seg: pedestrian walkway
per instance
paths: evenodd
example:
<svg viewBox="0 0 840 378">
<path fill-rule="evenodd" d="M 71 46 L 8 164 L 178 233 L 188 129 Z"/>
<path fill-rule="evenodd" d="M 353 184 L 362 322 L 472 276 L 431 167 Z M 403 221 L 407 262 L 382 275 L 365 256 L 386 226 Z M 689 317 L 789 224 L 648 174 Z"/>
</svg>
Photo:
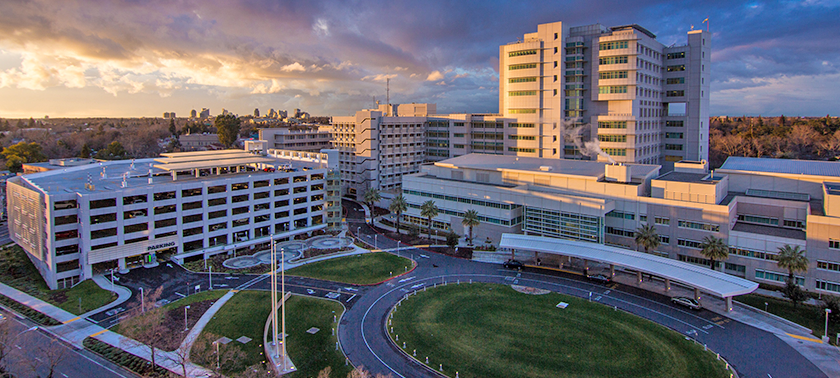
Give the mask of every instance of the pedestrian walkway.
<svg viewBox="0 0 840 378">
<path fill-rule="evenodd" d="M 214 302 L 212 306 L 206 310 L 204 314 L 200 318 L 189 332 L 181 344 L 179 349 L 190 351 L 194 343 L 208 322 L 214 317 L 216 313 L 234 294 L 238 292 L 237 290 L 230 290 L 230 291 Z M 189 356 L 189 351 L 186 355 Z"/>
<path fill-rule="evenodd" d="M 4 284 L 0 283 L 0 293 L 20 303 L 45 314 L 64 324 L 51 327 L 38 327 L 55 337 L 73 345 L 78 348 L 83 349 L 83 342 L 85 338 L 92 337 L 147 360 L 151 361 L 151 352 L 148 346 L 99 326 L 83 318 L 66 311 L 54 305 L 34 297 Z M 156 350 L 155 356 L 159 365 L 180 376 L 183 372 L 181 365 L 177 363 L 178 359 L 174 353 Z M 195 377 L 208 377 L 212 375 L 212 371 L 191 363 L 187 363 L 188 376 Z"/>
<path fill-rule="evenodd" d="M 87 318 L 101 312 L 125 303 L 131 298 L 132 294 L 131 290 L 123 286 L 114 284 L 101 274 L 93 276 L 92 280 L 103 289 L 109 291 L 116 293 L 119 297 L 117 299 L 103 306 L 85 313 L 80 316 L 82 318 Z"/>
</svg>

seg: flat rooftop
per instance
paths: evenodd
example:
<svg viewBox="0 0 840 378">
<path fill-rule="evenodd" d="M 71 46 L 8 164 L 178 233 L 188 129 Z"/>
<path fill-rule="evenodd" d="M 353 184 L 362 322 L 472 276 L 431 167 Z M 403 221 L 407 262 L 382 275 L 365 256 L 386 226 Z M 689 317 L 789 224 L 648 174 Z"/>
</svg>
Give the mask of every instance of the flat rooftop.
<svg viewBox="0 0 840 378">
<path fill-rule="evenodd" d="M 173 180 L 170 171 L 182 167 L 186 169 L 205 168 L 199 165 L 184 166 L 192 163 L 172 163 L 170 169 L 162 169 L 156 159 L 139 159 L 135 160 L 106 161 L 80 166 L 54 169 L 50 171 L 29 174 L 21 176 L 31 183 L 39 187 L 48 194 L 108 192 L 121 189 L 124 180 L 127 188 L 169 184 L 174 182 L 185 183 L 204 180 L 233 178 L 238 176 L 263 175 L 271 174 L 260 170 L 254 170 L 196 177 L 192 175 L 178 175 L 177 182 Z M 292 161 L 248 154 L 250 156 L 260 159 L 258 163 L 281 169 L 289 168 L 293 170 L 304 169 L 316 169 L 321 167 L 320 163 L 301 161 Z M 237 162 L 243 165 L 256 164 L 252 162 L 245 162 L 240 159 L 224 159 L 220 161 L 228 160 L 221 167 L 237 165 L 232 163 Z M 94 191 L 90 190 L 85 186 L 89 183 L 94 184 Z M 152 176 L 152 184 L 148 184 L 150 175 Z M 200 151 L 206 153 L 216 151 Z M 236 156 L 232 154 L 227 156 Z"/>
<path fill-rule="evenodd" d="M 677 182 L 707 184 L 714 185 L 720 181 L 721 177 L 716 177 L 712 178 L 709 173 L 700 173 L 678 172 L 673 172 L 673 171 L 656 178 L 656 180 L 675 182 Z"/>
<path fill-rule="evenodd" d="M 723 170 L 742 171 L 786 174 L 793 174 L 817 176 L 821 176 L 840 177 L 840 162 L 835 162 L 808 160 L 796 160 L 764 158 L 738 157 L 729 157 L 719 169 Z"/>
<path fill-rule="evenodd" d="M 605 175 L 605 166 L 609 164 L 605 162 L 576 160 L 524 157 L 520 157 L 508 155 L 497 155 L 472 153 L 437 162 L 434 165 L 444 167 L 499 171 L 510 170 L 536 172 L 547 174 L 588 177 L 597 180 Z M 660 165 L 626 164 L 630 169 L 631 177 L 645 177 L 659 169 Z"/>
<path fill-rule="evenodd" d="M 734 231 L 781 237 L 800 240 L 806 240 L 806 232 L 801 230 L 785 228 L 776 226 L 762 225 L 739 222 L 737 222 L 732 229 Z"/>
</svg>

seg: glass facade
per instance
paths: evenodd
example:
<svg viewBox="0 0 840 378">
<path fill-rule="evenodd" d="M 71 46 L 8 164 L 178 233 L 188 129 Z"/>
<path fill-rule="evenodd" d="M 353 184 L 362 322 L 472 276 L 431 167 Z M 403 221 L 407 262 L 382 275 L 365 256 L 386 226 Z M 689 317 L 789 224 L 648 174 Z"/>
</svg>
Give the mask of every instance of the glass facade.
<svg viewBox="0 0 840 378">
<path fill-rule="evenodd" d="M 525 206 L 525 219 L 523 230 L 529 233 L 541 236 L 554 237 L 586 241 L 598 243 L 603 243 L 603 218 L 590 216 L 579 214 Z"/>
</svg>

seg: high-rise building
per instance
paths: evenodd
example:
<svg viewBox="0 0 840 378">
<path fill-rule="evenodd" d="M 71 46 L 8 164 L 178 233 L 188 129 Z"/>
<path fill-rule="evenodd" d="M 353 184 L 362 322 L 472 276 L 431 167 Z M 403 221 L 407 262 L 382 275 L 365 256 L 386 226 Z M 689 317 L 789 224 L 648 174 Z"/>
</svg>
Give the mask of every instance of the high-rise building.
<svg viewBox="0 0 840 378">
<path fill-rule="evenodd" d="M 207 108 L 202 108 L 199 117 L 203 119 L 211 117 L 210 116 L 210 110 Z"/>
<path fill-rule="evenodd" d="M 196 118 L 197 114 L 196 110 L 194 109 L 192 109 L 190 113 L 190 118 Z"/>
<path fill-rule="evenodd" d="M 519 130 L 521 134 L 534 138 L 538 143 L 535 152 L 518 154 L 536 157 L 575 158 L 600 152 L 597 160 L 633 163 L 662 164 L 665 170 L 671 170 L 674 162 L 682 160 L 706 160 L 708 156 L 708 115 L 711 43 L 709 33 L 701 30 L 690 30 L 686 46 L 666 46 L 659 42 L 654 34 L 639 25 L 605 27 L 599 24 L 571 27 L 562 22 L 537 25 L 537 32 L 525 34 L 522 40 L 500 46 L 500 78 L 499 111 L 504 117 L 517 118 L 519 123 L 533 123 L 537 127 Z"/>
</svg>

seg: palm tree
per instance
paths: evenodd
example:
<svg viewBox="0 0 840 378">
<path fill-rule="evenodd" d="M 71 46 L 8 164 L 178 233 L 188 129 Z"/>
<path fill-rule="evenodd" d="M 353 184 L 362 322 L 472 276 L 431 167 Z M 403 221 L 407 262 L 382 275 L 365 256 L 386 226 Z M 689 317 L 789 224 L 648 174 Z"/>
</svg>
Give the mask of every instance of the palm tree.
<svg viewBox="0 0 840 378">
<path fill-rule="evenodd" d="M 431 233 L 432 231 L 432 218 L 436 217 L 439 213 L 439 210 L 435 204 L 434 200 L 428 200 L 421 205 L 421 216 L 428 218 L 428 225 L 429 239 L 433 238 L 432 237 Z"/>
<path fill-rule="evenodd" d="M 407 203 L 405 197 L 401 194 L 392 199 L 389 209 L 391 212 L 396 214 L 396 230 L 399 235 L 400 233 L 400 220 L 402 212 L 407 211 Z"/>
<path fill-rule="evenodd" d="M 467 238 L 470 243 L 472 243 L 473 233 L 473 227 L 481 224 L 479 220 L 477 211 L 471 209 L 466 212 L 462 220 L 462 225 L 469 227 L 469 237 Z"/>
<path fill-rule="evenodd" d="M 777 264 L 780 268 L 788 270 L 788 281 L 793 282 L 795 272 L 805 272 L 808 268 L 809 261 L 805 255 L 806 250 L 802 250 L 800 246 L 791 247 L 789 244 L 779 248 L 779 251 Z"/>
<path fill-rule="evenodd" d="M 660 244 L 660 239 L 658 235 L 654 226 L 647 224 L 639 228 L 635 232 L 635 240 L 636 244 L 644 247 L 645 253 L 649 253 L 650 250 L 658 248 Z"/>
<path fill-rule="evenodd" d="M 705 257 L 710 260 L 710 268 L 714 270 L 715 268 L 715 262 L 724 260 L 728 258 L 729 248 L 723 239 L 712 236 L 706 236 L 701 243 L 701 254 Z"/>
<path fill-rule="evenodd" d="M 368 206 L 371 212 L 371 217 L 375 216 L 374 215 L 374 203 L 381 200 L 381 196 L 379 190 L 375 188 L 369 188 L 364 194 L 364 201 Z"/>
</svg>

